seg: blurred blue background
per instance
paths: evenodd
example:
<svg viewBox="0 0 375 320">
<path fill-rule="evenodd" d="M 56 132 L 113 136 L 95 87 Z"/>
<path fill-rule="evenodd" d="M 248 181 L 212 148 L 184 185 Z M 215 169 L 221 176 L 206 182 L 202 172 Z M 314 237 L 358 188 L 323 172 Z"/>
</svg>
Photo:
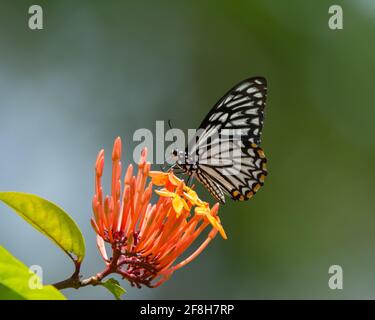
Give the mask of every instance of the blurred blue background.
<svg viewBox="0 0 375 320">
<path fill-rule="evenodd" d="M 250 202 L 228 203 L 219 212 L 230 240 L 216 239 L 197 260 L 175 273 L 173 278 L 157 289 L 134 289 L 126 283 L 127 299 L 204 298 L 208 299 L 311 298 L 375 298 L 375 199 L 374 195 L 375 127 L 375 62 L 374 58 L 375 2 L 371 0 L 343 1 L 204 1 L 45 1 L 1 0 L 0 25 L 0 189 L 35 193 L 60 205 L 77 221 L 86 238 L 87 254 L 82 271 L 85 277 L 102 270 L 103 264 L 95 246 L 95 235 L 89 223 L 94 183 L 94 164 L 97 152 L 103 147 L 110 154 L 114 138 L 121 135 L 124 145 L 125 165 L 132 162 L 133 132 L 139 128 L 155 129 L 155 120 L 172 120 L 174 126 L 182 129 L 195 128 L 215 102 L 234 84 L 250 76 L 260 75 L 268 78 L 269 90 L 262 146 L 269 160 L 269 173 L 265 185 Z M 44 268 L 44 283 L 56 282 L 69 276 L 73 270 L 70 261 L 58 248 L 3 205 L 0 205 L 0 244 L 28 265 L 37 264 Z M 113 299 L 104 288 L 92 287 L 78 290 L 65 290 L 63 294 L 72 299 Z M 44 30 L 32 31 L 27 27 L 28 7 L 37 3 L 44 8 Z M 328 7 L 333 4 L 343 5 L 344 30 L 333 31 L 328 28 Z M 344 269 L 344 289 L 332 291 L 328 286 L 328 267 L 336 263 Z"/>
</svg>

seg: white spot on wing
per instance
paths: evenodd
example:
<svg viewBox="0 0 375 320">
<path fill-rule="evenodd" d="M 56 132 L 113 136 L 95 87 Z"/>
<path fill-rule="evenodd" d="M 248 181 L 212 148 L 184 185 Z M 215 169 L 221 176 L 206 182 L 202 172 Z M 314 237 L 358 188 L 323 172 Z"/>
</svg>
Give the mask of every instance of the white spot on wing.
<svg viewBox="0 0 375 320">
<path fill-rule="evenodd" d="M 238 117 L 243 115 L 242 111 L 239 111 L 235 113 L 231 116 L 234 117 Z"/>
<path fill-rule="evenodd" d="M 242 104 L 240 105 L 245 105 L 246 101 L 247 103 L 249 99 L 248 97 L 244 97 L 240 99 L 238 99 L 230 102 L 225 106 L 230 107 L 232 107 L 233 105 Z"/>
<path fill-rule="evenodd" d="M 230 123 L 234 126 L 242 126 L 246 125 L 246 120 L 248 119 L 236 119 L 238 120 L 234 120 Z"/>
<path fill-rule="evenodd" d="M 233 97 L 233 95 L 231 94 L 227 96 L 224 101 L 224 104 L 228 103 Z"/>
<path fill-rule="evenodd" d="M 249 148 L 251 149 L 248 149 L 248 153 L 251 157 L 255 157 L 255 153 L 253 149 Z"/>
<path fill-rule="evenodd" d="M 253 87 L 251 87 L 247 89 L 247 93 L 250 94 L 251 94 L 257 91 L 257 88 Z"/>
<path fill-rule="evenodd" d="M 219 121 L 223 123 L 227 120 L 228 116 L 228 113 L 223 114 L 220 118 Z"/>
<path fill-rule="evenodd" d="M 250 84 L 247 82 L 245 83 L 244 83 L 237 87 L 236 90 L 241 91 L 242 91 L 247 88 Z"/>
<path fill-rule="evenodd" d="M 254 117 L 251 121 L 252 124 L 259 125 L 259 119 L 257 116 L 255 119 Z"/>
<path fill-rule="evenodd" d="M 262 159 L 258 159 L 258 161 L 257 159 L 255 163 L 256 167 L 260 168 L 262 161 Z"/>
<path fill-rule="evenodd" d="M 253 109 L 248 109 L 244 112 L 247 114 L 250 115 L 258 115 L 258 110 L 260 109 L 256 108 L 251 108 Z"/>
<path fill-rule="evenodd" d="M 220 117 L 223 113 L 222 112 L 218 112 L 213 114 L 212 114 L 210 118 L 209 119 L 210 121 L 214 121 Z"/>
</svg>

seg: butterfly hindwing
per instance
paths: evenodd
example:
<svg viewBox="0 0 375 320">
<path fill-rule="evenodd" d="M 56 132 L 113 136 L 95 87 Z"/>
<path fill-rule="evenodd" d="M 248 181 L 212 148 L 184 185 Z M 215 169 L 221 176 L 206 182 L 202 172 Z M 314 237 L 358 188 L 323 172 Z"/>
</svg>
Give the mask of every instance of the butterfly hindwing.
<svg viewBox="0 0 375 320">
<path fill-rule="evenodd" d="M 204 185 L 214 198 L 222 203 L 225 203 L 225 198 L 224 194 L 219 185 L 203 172 L 199 170 L 196 173 L 196 175 L 197 179 Z"/>
<path fill-rule="evenodd" d="M 237 159 L 234 159 L 231 167 L 227 166 L 203 164 L 199 166 L 200 170 L 205 177 L 210 179 L 216 184 L 227 194 L 234 200 L 248 200 L 255 194 L 264 183 L 265 178 L 267 174 L 266 161 L 267 163 L 263 150 L 254 144 L 251 146 L 242 150 L 242 155 L 241 160 Z M 212 193 L 210 188 L 207 188 Z"/>
</svg>

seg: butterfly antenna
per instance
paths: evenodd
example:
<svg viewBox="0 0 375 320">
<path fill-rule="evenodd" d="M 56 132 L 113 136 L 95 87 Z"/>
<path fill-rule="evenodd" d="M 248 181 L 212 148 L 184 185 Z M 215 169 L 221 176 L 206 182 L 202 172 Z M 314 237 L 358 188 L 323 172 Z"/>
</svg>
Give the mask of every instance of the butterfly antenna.
<svg viewBox="0 0 375 320">
<path fill-rule="evenodd" d="M 171 164 L 173 165 L 163 165 L 165 166 L 159 165 L 161 171 L 166 172 L 171 171 L 169 170 L 174 169 L 175 165 L 176 164 Z"/>
<path fill-rule="evenodd" d="M 173 125 L 172 127 L 171 119 L 168 119 L 168 125 L 170 129 L 174 129 Z"/>
</svg>

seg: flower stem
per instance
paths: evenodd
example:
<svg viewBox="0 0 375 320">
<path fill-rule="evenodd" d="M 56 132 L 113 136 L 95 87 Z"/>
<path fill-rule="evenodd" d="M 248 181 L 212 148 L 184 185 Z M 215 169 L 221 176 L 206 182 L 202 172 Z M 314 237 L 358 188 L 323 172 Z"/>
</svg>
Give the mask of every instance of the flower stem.
<svg viewBox="0 0 375 320">
<path fill-rule="evenodd" d="M 114 250 L 113 257 L 111 261 L 102 272 L 99 273 L 86 279 L 81 280 L 79 275 L 80 271 L 80 263 L 75 261 L 75 270 L 71 277 L 62 281 L 52 284 L 56 289 L 60 290 L 70 288 L 74 288 L 76 289 L 90 285 L 96 286 L 96 285 L 100 284 L 102 279 L 108 275 L 117 271 L 117 263 L 120 256 L 120 252 L 118 250 Z"/>
</svg>

